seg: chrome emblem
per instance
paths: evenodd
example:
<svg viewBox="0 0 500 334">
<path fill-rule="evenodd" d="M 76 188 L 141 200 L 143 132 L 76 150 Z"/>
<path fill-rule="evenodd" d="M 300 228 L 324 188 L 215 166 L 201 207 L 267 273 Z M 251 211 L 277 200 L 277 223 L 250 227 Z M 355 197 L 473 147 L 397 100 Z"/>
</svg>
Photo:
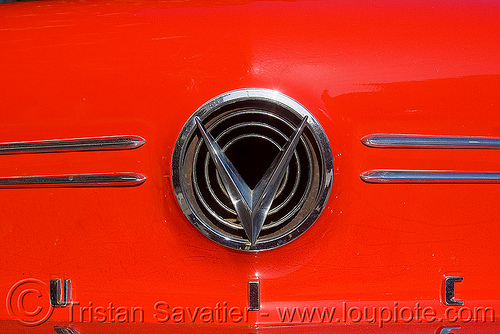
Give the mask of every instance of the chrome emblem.
<svg viewBox="0 0 500 334">
<path fill-rule="evenodd" d="M 326 135 L 317 121 L 304 107 L 290 98 L 276 91 L 261 89 L 242 89 L 223 94 L 211 100 L 198 109 L 183 127 L 175 146 L 172 161 L 172 180 L 177 201 L 189 221 L 207 237 L 227 247 L 242 250 L 261 250 L 275 248 L 289 242 L 307 230 L 317 218 L 325 206 L 331 189 L 333 177 L 333 161 L 331 151 Z"/>
</svg>

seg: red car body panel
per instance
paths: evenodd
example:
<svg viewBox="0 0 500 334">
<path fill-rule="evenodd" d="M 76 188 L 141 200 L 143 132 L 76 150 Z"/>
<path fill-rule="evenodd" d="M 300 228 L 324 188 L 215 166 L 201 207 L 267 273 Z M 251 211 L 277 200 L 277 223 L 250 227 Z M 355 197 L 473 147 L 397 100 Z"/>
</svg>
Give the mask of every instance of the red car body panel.
<svg viewBox="0 0 500 334">
<path fill-rule="evenodd" d="M 362 137 L 375 133 L 500 137 L 500 2 L 489 1 L 453 2 L 347 1 L 224 1 L 65 2 L 53 1 L 4 4 L 0 6 L 0 142 L 125 135 L 140 135 L 147 143 L 135 150 L 0 155 L 0 176 L 14 176 L 131 172 L 144 174 L 148 180 L 138 187 L 0 189 L 1 206 L 0 215 L 0 296 L 7 296 L 11 287 L 22 279 L 35 278 L 47 283 L 54 278 L 72 279 L 75 327 L 102 332 L 101 327 L 82 324 L 79 307 L 116 306 L 145 308 L 145 323 L 157 323 L 153 305 L 162 300 L 172 308 L 216 307 L 218 302 L 243 309 L 248 306 L 247 283 L 253 280 L 260 281 L 260 311 L 251 311 L 239 321 L 193 320 L 197 324 L 237 326 L 285 325 L 276 310 L 281 307 L 340 307 L 344 302 L 357 307 L 429 306 L 442 315 L 447 308 L 440 300 L 444 274 L 465 277 L 456 287 L 456 296 L 468 307 L 493 307 L 500 316 L 500 267 L 498 261 L 500 230 L 500 184 L 370 184 L 362 181 L 359 174 L 374 169 L 500 171 L 500 151 L 483 149 L 376 149 L 363 146 Z M 177 204 L 172 188 L 170 163 L 175 142 L 185 122 L 199 106 L 215 96 L 231 90 L 253 87 L 277 90 L 301 103 L 319 120 L 329 139 L 334 158 L 334 183 L 326 209 L 310 229 L 295 241 L 273 250 L 247 253 L 226 248 L 206 238 L 189 223 Z M 0 308 L 4 328 L 22 330 L 6 307 Z M 421 328 L 436 331 L 443 323 L 394 327 L 400 332 Z M 50 320 L 69 322 L 69 308 L 55 309 Z M 497 331 L 484 324 L 481 329 Z"/>
</svg>

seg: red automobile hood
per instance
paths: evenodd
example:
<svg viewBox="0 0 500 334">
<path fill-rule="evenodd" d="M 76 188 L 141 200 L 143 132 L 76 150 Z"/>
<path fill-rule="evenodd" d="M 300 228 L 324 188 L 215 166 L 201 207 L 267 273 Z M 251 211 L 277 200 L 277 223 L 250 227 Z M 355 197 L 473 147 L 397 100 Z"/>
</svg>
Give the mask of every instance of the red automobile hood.
<svg viewBox="0 0 500 334">
<path fill-rule="evenodd" d="M 327 330 L 340 329 L 319 314 L 336 308 L 333 323 L 364 323 L 365 328 L 386 327 L 379 323 L 383 307 L 404 319 L 427 308 L 436 312 L 434 321 L 410 320 L 412 328 L 433 332 L 443 327 L 474 331 L 476 320 L 462 321 L 482 308 L 488 321 L 500 316 L 500 292 L 498 259 L 500 231 L 500 184 L 380 184 L 364 182 L 359 175 L 372 170 L 415 170 L 477 172 L 500 172 L 500 152 L 493 149 L 419 149 L 366 147 L 361 138 L 375 133 L 500 138 L 500 3 L 491 1 L 457 2 L 399 2 L 272 1 L 78 2 L 47 1 L 0 5 L 0 143 L 126 135 L 143 137 L 145 144 L 133 150 L 18 154 L 0 154 L 0 177 L 23 176 L 135 173 L 148 178 L 136 187 L 0 188 L 1 298 L 8 300 L 0 313 L 4 328 L 23 331 L 17 319 L 32 318 L 39 305 L 45 311 L 41 295 L 32 293 L 12 303 L 17 285 L 25 279 L 39 280 L 46 290 L 51 279 L 71 279 L 73 305 L 52 310 L 50 321 L 90 333 L 101 328 L 84 322 L 132 322 L 234 326 L 311 324 Z M 171 181 L 171 163 L 174 145 L 185 122 L 202 104 L 221 93 L 242 88 L 265 88 L 279 91 L 299 102 L 313 114 L 327 134 L 334 158 L 333 189 L 320 218 L 301 236 L 283 247 L 259 252 L 234 251 L 208 239 L 192 226 L 177 204 Z M 463 277 L 454 294 L 467 310 L 442 304 L 443 276 Z M 248 281 L 260 282 L 260 310 L 248 312 Z M 127 309 L 127 316 L 110 315 L 109 306 Z M 27 305 L 21 317 L 11 306 L 19 307 L 20 300 Z M 143 308 L 143 318 L 133 318 L 134 308 Z M 491 324 L 481 324 L 481 330 L 495 331 Z M 318 314 L 304 319 L 305 309 Z M 283 315 L 296 309 L 293 320 Z M 405 325 L 393 324 L 400 333 Z M 379 319 L 370 321 L 374 309 Z"/>
</svg>

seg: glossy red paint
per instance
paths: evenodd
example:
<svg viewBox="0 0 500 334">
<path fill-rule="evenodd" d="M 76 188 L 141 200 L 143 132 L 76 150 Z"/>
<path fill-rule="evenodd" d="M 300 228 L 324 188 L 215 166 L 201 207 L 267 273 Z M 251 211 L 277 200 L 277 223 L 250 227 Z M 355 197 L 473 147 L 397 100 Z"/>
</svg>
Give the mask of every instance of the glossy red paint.
<svg viewBox="0 0 500 334">
<path fill-rule="evenodd" d="M 410 305 L 418 301 L 443 313 L 446 307 L 439 302 L 443 274 L 454 273 L 466 278 L 457 285 L 457 296 L 469 306 L 493 307 L 500 315 L 500 271 L 497 258 L 500 229 L 500 185 L 381 185 L 364 183 L 359 176 L 364 171 L 377 168 L 500 171 L 500 153 L 496 150 L 431 150 L 375 149 L 363 146 L 360 138 L 373 133 L 402 133 L 435 135 L 500 136 L 500 3 L 491 1 L 457 2 L 397 2 L 273 1 L 89 2 L 76 3 L 51 1 L 0 5 L 0 142 L 137 134 L 147 141 L 143 147 L 128 151 L 1 155 L 0 176 L 135 172 L 148 176 L 145 184 L 132 188 L 28 189 L 0 189 L 1 299 L 18 280 L 32 277 L 47 282 L 55 276 L 72 279 L 74 300 L 82 305 L 144 307 L 146 322 L 158 322 L 153 316 L 155 302 L 164 301 L 171 307 L 213 307 L 220 302 L 243 309 L 247 306 L 247 281 L 258 279 L 261 283 L 261 311 L 272 313 L 267 317 L 251 310 L 247 320 L 221 325 L 281 324 L 275 307 L 332 306 L 346 301 L 361 306 Z M 327 207 L 314 225 L 300 238 L 278 249 L 247 254 L 225 248 L 203 237 L 186 219 L 175 201 L 170 178 L 172 148 L 184 123 L 201 104 L 223 92 L 247 87 L 276 89 L 301 103 L 318 119 L 330 139 L 335 165 L 334 185 Z M 51 320 L 68 321 L 68 308 L 54 310 Z M 13 319 L 5 308 L 0 307 L 0 319 Z M 443 324 L 432 324 L 430 333 Z"/>
<path fill-rule="evenodd" d="M 369 324 L 340 326 L 336 325 L 283 326 L 264 326 L 256 328 L 237 327 L 227 326 L 214 326 L 171 324 L 167 325 L 157 324 L 144 324 L 140 325 L 132 324 L 110 324 L 106 325 L 98 324 L 78 324 L 69 326 L 60 322 L 49 322 L 37 327 L 31 328 L 23 327 L 13 321 L 0 322 L 0 329 L 6 331 L 15 331 L 15 333 L 32 333 L 36 334 L 41 333 L 55 333 L 54 328 L 71 328 L 79 333 L 92 334 L 105 334 L 122 333 L 127 334 L 150 333 L 211 334 L 248 334 L 255 333 L 272 334 L 295 333 L 320 334 L 328 333 L 339 334 L 350 334 L 354 333 L 381 334 L 409 334 L 417 332 L 426 333 L 439 333 L 444 329 L 449 329 L 456 328 L 450 333 L 471 334 L 493 334 L 498 332 L 499 325 L 495 324 L 462 325 L 458 330 L 458 326 L 452 327 L 438 326 L 426 324 L 397 324 L 389 325 L 381 329 Z"/>
<path fill-rule="evenodd" d="M 55 333 L 54 328 L 70 328 L 81 334 L 109 334 L 117 333 L 130 334 L 149 333 L 210 334 L 249 334 L 258 332 L 264 334 L 297 334 L 324 334 L 328 333 L 339 334 L 365 333 L 370 334 L 411 334 L 416 332 L 423 333 L 439 333 L 444 329 L 455 329 L 450 331 L 451 333 L 470 334 L 491 334 L 498 333 L 499 324 L 488 324 L 462 325 L 458 330 L 458 326 L 438 326 L 426 324 L 393 324 L 381 329 L 369 324 L 340 326 L 336 325 L 283 326 L 264 326 L 256 328 L 237 327 L 227 326 L 214 326 L 171 324 L 167 325 L 157 324 L 144 324 L 140 325 L 132 324 L 110 324 L 106 325 L 98 324 L 77 324 L 69 326 L 66 324 L 58 322 L 50 322 L 34 328 L 23 327 L 13 321 L 0 322 L 0 330 L 9 331 L 22 334 L 23 333 L 37 334 Z"/>
</svg>

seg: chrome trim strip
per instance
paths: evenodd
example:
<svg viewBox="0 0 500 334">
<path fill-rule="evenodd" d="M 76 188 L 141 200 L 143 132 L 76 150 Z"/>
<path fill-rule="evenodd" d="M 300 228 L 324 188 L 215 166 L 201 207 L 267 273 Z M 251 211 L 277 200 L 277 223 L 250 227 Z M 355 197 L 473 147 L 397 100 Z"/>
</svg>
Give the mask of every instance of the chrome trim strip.
<svg viewBox="0 0 500 334">
<path fill-rule="evenodd" d="M 35 153 L 60 152 L 88 151 L 103 150 L 117 150 L 134 149 L 143 145 L 145 141 L 142 137 L 136 136 L 106 136 L 102 137 L 97 137 L 81 138 L 34 141 L 14 142 L 0 143 L 0 154 L 12 154 Z"/>
<path fill-rule="evenodd" d="M 468 172 L 446 171 L 399 170 L 372 170 L 362 173 L 360 176 L 363 181 L 370 183 L 402 183 L 406 184 L 411 183 L 500 183 L 500 173 L 492 172 Z"/>
<path fill-rule="evenodd" d="M 65 175 L 30 176 L 0 177 L 0 188 L 22 188 L 45 187 L 104 187 L 127 186 L 136 186 L 142 184 L 146 179 L 145 175 L 134 173 L 110 173 L 108 174 L 87 174 Z"/>
<path fill-rule="evenodd" d="M 455 149 L 460 148 L 499 149 L 500 147 L 500 138 L 488 137 L 471 137 L 449 136 L 416 135 L 396 134 L 372 134 L 362 138 L 362 143 L 368 147 L 379 148 L 444 148 Z"/>
</svg>

